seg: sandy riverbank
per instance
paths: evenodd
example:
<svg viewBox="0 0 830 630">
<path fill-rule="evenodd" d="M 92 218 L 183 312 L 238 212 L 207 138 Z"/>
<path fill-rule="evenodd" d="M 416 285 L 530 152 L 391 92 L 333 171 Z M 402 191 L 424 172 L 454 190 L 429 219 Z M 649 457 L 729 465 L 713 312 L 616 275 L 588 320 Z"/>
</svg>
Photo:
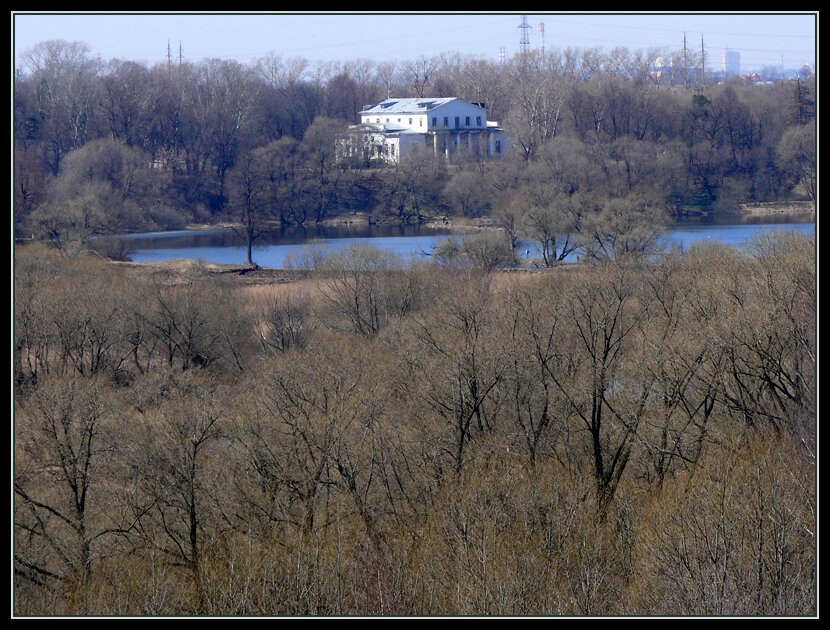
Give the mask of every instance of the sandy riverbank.
<svg viewBox="0 0 830 630">
<path fill-rule="evenodd" d="M 210 277 L 219 278 L 225 278 L 237 284 L 282 284 L 295 282 L 307 278 L 310 273 L 303 270 L 285 269 L 262 267 L 250 268 L 243 265 L 227 265 L 180 259 L 165 261 L 146 261 L 142 262 L 120 261 L 109 261 L 110 265 L 132 273 L 154 276 L 163 284 L 181 284 L 189 279 Z"/>
<path fill-rule="evenodd" d="M 470 219 L 461 217 L 437 216 L 429 219 L 420 224 L 424 228 L 445 230 L 460 233 L 470 233 L 485 229 L 497 227 L 495 221 L 488 217 Z M 398 225 L 393 221 L 379 223 L 374 221 L 369 214 L 356 212 L 327 219 L 321 223 L 325 226 L 351 227 L 371 225 Z"/>
<path fill-rule="evenodd" d="M 788 216 L 815 216 L 815 204 L 808 201 L 791 201 L 789 202 L 764 202 L 740 204 L 737 214 L 743 216 L 777 216 L 781 215 Z"/>
</svg>

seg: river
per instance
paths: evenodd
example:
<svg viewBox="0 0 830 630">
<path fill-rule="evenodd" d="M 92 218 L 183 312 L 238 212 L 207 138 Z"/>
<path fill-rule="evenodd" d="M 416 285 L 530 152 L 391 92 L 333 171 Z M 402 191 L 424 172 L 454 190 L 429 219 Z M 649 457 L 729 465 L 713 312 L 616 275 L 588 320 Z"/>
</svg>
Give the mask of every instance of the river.
<svg viewBox="0 0 830 630">
<path fill-rule="evenodd" d="M 253 260 L 262 267 L 280 268 L 305 245 L 318 243 L 328 249 L 335 250 L 356 242 L 365 242 L 393 252 L 405 260 L 422 259 L 428 255 L 436 244 L 452 234 L 449 230 L 419 226 L 373 226 L 364 225 L 357 227 L 344 226 L 283 229 L 264 234 L 254 243 Z M 247 260 L 244 237 L 230 229 L 210 229 L 144 233 L 105 237 L 122 241 L 129 250 L 129 258 L 135 262 L 163 261 L 175 259 L 200 260 L 211 263 L 241 265 Z M 810 235 L 815 233 L 815 222 L 765 218 L 743 220 L 739 222 L 686 222 L 673 225 L 662 237 L 662 244 L 686 249 L 699 241 L 719 242 L 740 247 L 761 232 L 775 230 L 788 230 Z M 527 249 L 531 258 L 538 254 L 535 242 L 526 242 L 520 248 L 520 253 Z"/>
</svg>

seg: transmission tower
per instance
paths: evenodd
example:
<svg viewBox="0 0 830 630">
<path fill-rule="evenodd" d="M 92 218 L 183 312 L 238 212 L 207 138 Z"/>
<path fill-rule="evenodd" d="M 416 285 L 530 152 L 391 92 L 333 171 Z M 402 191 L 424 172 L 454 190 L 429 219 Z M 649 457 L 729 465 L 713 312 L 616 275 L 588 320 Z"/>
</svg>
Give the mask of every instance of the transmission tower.
<svg viewBox="0 0 830 630">
<path fill-rule="evenodd" d="M 544 39 L 545 27 L 544 22 L 539 22 L 539 29 L 541 40 L 540 55 L 541 65 L 544 70 L 545 64 L 545 44 Z"/>
<path fill-rule="evenodd" d="M 527 22 L 527 16 L 523 14 L 521 24 L 517 28 L 519 29 L 520 37 L 519 43 L 520 53 L 524 54 L 529 52 L 530 42 L 529 35 L 529 31 L 532 27 Z"/>
</svg>

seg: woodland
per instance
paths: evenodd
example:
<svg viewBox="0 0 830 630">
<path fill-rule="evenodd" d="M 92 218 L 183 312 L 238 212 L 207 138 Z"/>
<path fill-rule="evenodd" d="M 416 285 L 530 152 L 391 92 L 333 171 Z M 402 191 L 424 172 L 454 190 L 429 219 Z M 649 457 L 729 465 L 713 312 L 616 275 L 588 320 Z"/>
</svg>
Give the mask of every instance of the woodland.
<svg viewBox="0 0 830 630">
<path fill-rule="evenodd" d="M 816 275 L 814 238 L 774 232 L 743 251 L 716 244 L 652 256 L 514 272 L 468 264 L 402 266 L 385 251 L 361 244 L 327 257 L 311 250 L 278 282 L 245 282 L 238 273 L 218 273 L 198 264 L 172 274 L 28 244 L 16 250 L 14 317 L 14 602 L 20 615 L 813 615 L 817 612 Z"/>
<path fill-rule="evenodd" d="M 816 201 L 815 75 L 746 85 L 740 77 L 722 81 L 692 70 L 700 63 L 689 55 L 686 67 L 653 69 L 658 51 L 574 49 L 516 57 L 502 63 L 456 55 L 383 63 L 365 60 L 312 64 L 301 58 L 265 57 L 250 65 L 222 60 L 147 65 L 117 59 L 106 62 L 92 56 L 84 44 L 49 40 L 26 52 L 14 82 L 14 236 L 48 240 L 59 246 L 81 242 L 96 234 L 178 229 L 195 224 L 243 225 L 253 239 L 265 226 L 310 225 L 357 211 L 377 222 L 418 223 L 437 217 L 499 217 L 505 225 L 520 225 L 531 239 L 575 235 L 589 241 L 624 224 L 652 230 L 691 215 L 717 215 L 732 211 L 741 203 Z M 360 109 L 391 96 L 454 96 L 487 106 L 488 119 L 498 121 L 513 140 L 510 159 L 493 162 L 459 150 L 448 160 L 436 160 L 429 151 L 416 151 L 393 167 L 372 167 L 365 155 L 343 160 L 336 152 L 337 142 L 357 120 Z"/>
<path fill-rule="evenodd" d="M 322 67 L 269 55 L 250 68 L 228 61 L 156 65 L 94 59 L 82 44 L 49 41 L 32 50 L 15 78 L 14 127 L 12 608 L 14 616 L 594 616 L 815 616 L 817 612 L 817 238 L 782 231 L 760 234 L 742 249 L 708 242 L 680 251 L 657 248 L 660 227 L 689 213 L 720 213 L 738 202 L 815 201 L 815 81 L 809 78 L 758 85 L 707 83 L 706 77 L 652 75 L 646 53 L 554 50 L 545 61 L 517 57 L 503 65 L 452 56 L 394 64 L 351 62 Z M 405 264 L 389 252 L 361 243 L 333 253 L 314 244 L 301 248 L 281 270 L 237 270 L 201 263 L 133 264 L 91 247 L 90 236 L 221 222 L 244 225 L 251 241 L 266 223 L 306 224 L 356 210 L 382 221 L 419 222 L 435 216 L 490 217 L 495 227 L 454 247 L 448 242 L 427 262 Z M 399 93 L 451 95 L 483 103 L 515 138 L 512 157 L 498 164 L 463 155 L 444 160 L 417 154 L 393 168 L 337 160 L 331 143 L 364 105 Z M 545 262 L 532 270 L 513 267 L 516 239 L 531 236 L 543 244 Z M 585 253 L 579 264 L 561 261 L 575 246 Z"/>
</svg>

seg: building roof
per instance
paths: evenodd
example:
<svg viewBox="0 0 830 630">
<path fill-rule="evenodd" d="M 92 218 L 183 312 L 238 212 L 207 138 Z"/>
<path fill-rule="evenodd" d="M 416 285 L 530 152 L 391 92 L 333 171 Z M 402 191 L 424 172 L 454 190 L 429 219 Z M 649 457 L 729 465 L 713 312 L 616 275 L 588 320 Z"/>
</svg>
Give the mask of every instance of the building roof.
<svg viewBox="0 0 830 630">
<path fill-rule="evenodd" d="M 387 99 L 376 105 L 366 105 L 360 114 L 387 114 L 391 113 L 400 114 L 417 114 L 432 110 L 453 101 L 458 100 L 457 97 L 444 97 L 440 98 L 393 98 Z M 479 107 L 481 105 L 473 104 Z"/>
<path fill-rule="evenodd" d="M 422 135 L 426 133 L 425 131 L 410 128 L 394 124 L 386 123 L 362 123 L 355 125 L 350 125 L 349 129 L 356 131 L 382 134 L 389 135 Z"/>
</svg>

